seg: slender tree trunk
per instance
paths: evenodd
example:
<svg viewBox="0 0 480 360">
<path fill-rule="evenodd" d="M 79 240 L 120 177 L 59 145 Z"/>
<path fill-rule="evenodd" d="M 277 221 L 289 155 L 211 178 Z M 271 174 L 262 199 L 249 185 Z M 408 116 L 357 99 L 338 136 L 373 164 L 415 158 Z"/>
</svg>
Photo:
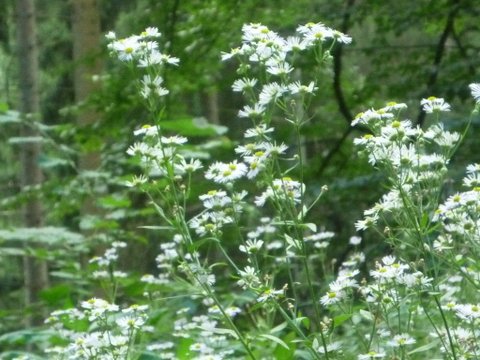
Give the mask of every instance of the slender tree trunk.
<svg viewBox="0 0 480 360">
<path fill-rule="evenodd" d="M 39 69 L 38 62 L 38 53 L 36 35 L 36 29 L 35 8 L 33 0 L 16 0 L 17 35 L 20 89 L 21 97 L 19 108 L 24 118 L 28 121 L 37 120 L 40 115 L 38 76 Z M 39 292 L 48 286 L 48 270 L 46 262 L 31 256 L 24 256 L 25 303 L 27 307 L 34 307 L 39 302 Z M 22 172 L 20 181 L 22 188 L 38 186 L 42 183 L 43 178 L 41 170 L 38 164 L 38 160 L 41 150 L 40 142 L 26 142 L 21 149 Z M 43 216 L 41 204 L 37 196 L 32 196 L 23 208 L 24 223 L 26 227 L 41 227 L 43 223 Z M 26 326 L 42 324 L 42 312 L 34 312 L 32 316 L 26 316 Z M 22 130 L 22 137 L 34 137 L 38 135 L 33 126 L 24 126 Z"/>
<path fill-rule="evenodd" d="M 99 75 L 102 67 L 99 54 L 100 48 L 101 27 L 99 9 L 97 0 L 74 0 L 72 3 L 72 24 L 73 46 L 73 59 L 75 63 L 74 84 L 75 101 L 78 105 L 84 103 L 88 98 L 97 88 L 97 83 L 91 78 L 95 75 Z M 79 172 L 92 171 L 97 171 L 101 165 L 101 155 L 99 149 L 86 148 L 79 156 L 78 165 Z M 81 131 L 93 132 L 92 128 L 99 119 L 99 114 L 89 105 L 83 107 L 82 111 L 77 117 L 77 124 Z M 91 193 L 85 199 L 81 209 L 81 217 L 99 215 L 101 212 L 95 201 L 97 194 Z M 103 248 L 97 247 L 94 251 L 98 256 L 103 252 Z M 87 258 L 85 256 L 80 260 L 85 268 L 88 263 Z M 95 291 L 96 295 L 102 296 L 103 292 L 98 287 Z M 91 235 L 93 231 L 89 230 L 83 232 L 86 236 Z"/>
<path fill-rule="evenodd" d="M 213 89 L 207 94 L 208 100 L 208 120 L 214 124 L 219 125 L 220 125 L 219 101 L 219 95 L 217 90 Z"/>
<path fill-rule="evenodd" d="M 99 55 L 101 31 L 100 24 L 100 18 L 97 0 L 76 0 L 72 2 L 73 10 L 72 26 L 73 34 L 73 54 L 75 65 L 74 80 L 75 100 L 78 104 L 84 102 L 88 97 L 96 88 L 96 83 L 92 80 L 92 76 L 100 74 L 101 68 L 101 64 Z M 87 152 L 81 155 L 79 161 L 79 170 L 98 170 L 101 161 L 99 152 L 95 150 Z M 98 119 L 98 115 L 93 109 L 85 109 L 77 118 L 77 122 L 80 127 L 88 127 L 93 125 Z M 92 204 L 86 204 L 87 208 L 91 208 Z"/>
</svg>

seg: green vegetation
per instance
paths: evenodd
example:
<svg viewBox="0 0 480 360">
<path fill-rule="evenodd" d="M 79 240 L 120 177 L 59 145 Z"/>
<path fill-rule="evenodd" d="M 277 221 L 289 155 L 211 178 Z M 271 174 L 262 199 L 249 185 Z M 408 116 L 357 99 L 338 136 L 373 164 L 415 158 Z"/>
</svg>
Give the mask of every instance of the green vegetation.
<svg viewBox="0 0 480 360">
<path fill-rule="evenodd" d="M 0 359 L 453 359 L 480 359 L 479 241 L 480 167 L 477 156 L 480 96 L 478 5 L 474 0 L 405 3 L 378 1 L 238 1 L 206 0 L 64 1 L 6 0 L 0 19 L 0 113 L 2 170 L 0 174 Z"/>
</svg>

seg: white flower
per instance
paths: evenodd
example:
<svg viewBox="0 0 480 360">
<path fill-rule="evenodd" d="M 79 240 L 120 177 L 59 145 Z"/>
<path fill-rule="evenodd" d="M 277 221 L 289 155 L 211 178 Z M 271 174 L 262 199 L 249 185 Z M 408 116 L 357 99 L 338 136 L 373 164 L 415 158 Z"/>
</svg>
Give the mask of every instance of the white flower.
<svg viewBox="0 0 480 360">
<path fill-rule="evenodd" d="M 144 183 L 148 182 L 148 178 L 142 174 L 139 176 L 133 176 L 132 180 L 131 181 L 127 181 L 125 182 L 125 186 L 130 187 L 135 187 L 139 185 L 146 184 Z"/>
<path fill-rule="evenodd" d="M 392 340 L 387 343 L 389 345 L 393 347 L 401 347 L 406 345 L 410 345 L 416 343 L 416 340 L 408 334 L 398 334 L 400 335 L 395 335 Z"/>
<path fill-rule="evenodd" d="M 472 96 L 478 104 L 479 102 L 480 104 L 480 83 L 473 83 L 469 85 L 469 87 L 471 91 Z"/>
<path fill-rule="evenodd" d="M 179 59 L 175 57 L 173 57 L 169 55 L 163 54 L 157 51 L 153 51 L 148 53 L 144 55 L 144 57 L 140 59 L 138 63 L 138 67 L 142 68 L 146 68 L 155 65 L 163 65 L 167 64 L 177 66 L 179 63 Z"/>
<path fill-rule="evenodd" d="M 451 110 L 451 109 L 449 104 L 445 102 L 443 98 L 437 98 L 432 96 L 426 99 L 422 99 L 421 102 L 422 108 L 426 113 L 441 112 L 447 112 Z"/>
<path fill-rule="evenodd" d="M 263 245 L 264 242 L 262 240 L 254 239 L 252 240 L 247 240 L 245 244 L 246 245 L 240 245 L 239 250 L 245 253 L 251 254 L 259 251 Z"/>
<path fill-rule="evenodd" d="M 222 209 L 231 204 L 231 198 L 226 195 L 228 194 L 224 191 L 211 190 L 206 194 L 199 196 L 199 199 L 202 201 L 205 208 L 211 210 L 218 210 Z"/>
<path fill-rule="evenodd" d="M 479 187 L 480 187 L 480 174 L 478 173 L 474 173 L 466 176 L 463 180 L 463 185 L 470 188 Z"/>
<path fill-rule="evenodd" d="M 318 89 L 313 81 L 311 82 L 307 85 L 302 85 L 299 81 L 295 81 L 297 82 L 291 83 L 288 87 L 289 89 L 292 94 L 312 94 Z"/>
<path fill-rule="evenodd" d="M 231 182 L 236 180 L 240 178 L 246 174 L 248 170 L 245 164 L 235 160 L 227 164 L 219 162 L 217 162 L 211 165 L 205 174 L 206 178 L 215 182 L 223 184 Z"/>
<path fill-rule="evenodd" d="M 138 329 L 142 327 L 145 323 L 145 319 L 141 317 L 132 317 L 128 316 L 116 320 L 117 325 L 123 330 L 121 331 L 126 331 L 134 329 Z"/>
<path fill-rule="evenodd" d="M 273 154 L 274 155 L 280 155 L 284 154 L 288 147 L 284 144 L 277 145 L 276 143 L 264 142 L 259 145 L 259 148 L 264 150 L 264 157 L 267 157 Z"/>
<path fill-rule="evenodd" d="M 470 304 L 462 305 L 464 304 L 459 304 L 454 306 L 455 314 L 461 319 L 468 321 L 472 321 L 480 318 L 480 305 L 478 304 Z"/>
<path fill-rule="evenodd" d="M 269 83 L 264 85 L 260 93 L 259 98 L 259 104 L 264 106 L 279 99 L 288 89 L 288 88 L 275 82 L 271 83 Z"/>
<path fill-rule="evenodd" d="M 406 107 L 408 106 L 404 103 L 388 102 L 385 107 L 384 107 L 381 109 L 379 109 L 386 112 L 390 112 L 396 110 L 400 110 L 408 108 Z"/>
<path fill-rule="evenodd" d="M 280 62 L 268 67 L 267 67 L 266 71 L 271 74 L 280 76 L 285 75 L 289 73 L 295 69 L 292 66 L 286 62 Z"/>
<path fill-rule="evenodd" d="M 245 289 L 249 287 L 255 287 L 259 285 L 260 281 L 256 271 L 253 267 L 249 266 L 245 266 L 244 270 L 239 270 L 238 275 L 239 273 L 240 279 L 237 283 L 240 286 Z"/>
<path fill-rule="evenodd" d="M 363 239 L 359 236 L 352 236 L 351 238 L 350 236 L 349 243 L 350 245 L 354 245 L 355 246 L 360 244 L 362 240 Z"/>
<path fill-rule="evenodd" d="M 329 354 L 329 352 L 333 352 L 341 350 L 342 344 L 341 342 L 335 341 L 337 342 L 333 342 L 326 345 L 326 350 Z M 325 348 L 323 345 L 319 345 L 318 343 L 319 342 L 313 344 L 313 345 L 319 353 L 324 354 L 325 352 Z"/>
<path fill-rule="evenodd" d="M 256 206 L 263 206 L 268 198 L 272 198 L 290 201 L 292 201 L 295 203 L 299 203 L 302 195 L 305 189 L 305 186 L 299 182 L 295 181 L 288 177 L 283 177 L 285 178 L 273 180 L 273 186 L 269 186 L 261 195 L 256 197 L 255 202 Z"/>
<path fill-rule="evenodd" d="M 352 42 L 352 38 L 349 36 L 339 31 L 335 30 L 333 32 L 333 37 L 337 42 L 345 44 L 349 44 Z"/>
<path fill-rule="evenodd" d="M 116 39 L 116 35 L 115 32 L 111 31 L 110 31 L 104 36 L 109 40 L 114 40 Z"/>
<path fill-rule="evenodd" d="M 134 135 L 143 135 L 148 137 L 152 137 L 157 135 L 158 134 L 160 129 L 158 126 L 144 125 L 141 128 L 134 131 Z"/>
<path fill-rule="evenodd" d="M 118 56 L 119 60 L 124 61 L 130 61 L 137 57 L 142 50 L 142 43 L 139 37 L 134 35 L 124 39 L 116 40 L 108 44 L 108 48 L 114 53 Z"/>
<path fill-rule="evenodd" d="M 305 42 L 299 37 L 297 36 L 290 36 L 286 38 L 286 43 L 284 47 L 285 51 L 290 52 L 290 51 L 295 52 L 297 52 L 305 50 L 306 46 Z"/>
<path fill-rule="evenodd" d="M 313 24 L 315 23 L 309 23 L 302 26 L 297 27 L 297 32 L 304 36 L 304 40 L 308 47 L 316 45 L 330 39 L 334 38 L 335 31 L 332 29 L 327 27 L 323 24 L 319 23 Z M 339 39 L 340 37 L 338 34 L 337 36 Z"/>
<path fill-rule="evenodd" d="M 345 291 L 339 290 L 335 291 L 329 291 L 320 299 L 320 303 L 325 306 L 335 304 L 343 300 L 346 296 L 346 295 Z"/>
<path fill-rule="evenodd" d="M 224 61 L 228 60 L 236 56 L 240 53 L 240 48 L 234 48 L 228 53 L 222 52 L 221 55 L 221 60 Z"/>
<path fill-rule="evenodd" d="M 378 216 L 376 215 L 372 216 L 368 216 L 363 219 L 364 220 L 359 220 L 355 223 L 355 227 L 357 231 L 365 230 L 374 226 L 375 226 L 378 221 Z"/>
<path fill-rule="evenodd" d="M 241 118 L 250 118 L 254 119 L 259 117 L 260 116 L 265 112 L 265 108 L 264 106 L 257 103 L 252 107 L 246 104 L 243 109 L 239 111 L 238 116 Z"/>
<path fill-rule="evenodd" d="M 196 171 L 202 168 L 203 166 L 201 162 L 197 159 L 192 159 L 188 162 L 182 157 L 179 164 L 175 164 L 175 168 L 180 174 L 187 173 L 191 173 Z"/>
<path fill-rule="evenodd" d="M 173 348 L 176 345 L 172 342 L 160 342 L 162 343 L 157 343 L 151 344 L 147 346 L 147 350 L 151 351 L 160 350 L 164 350 Z"/>
<path fill-rule="evenodd" d="M 266 137 L 266 134 L 270 133 L 274 131 L 274 128 L 268 128 L 265 124 L 261 124 L 255 128 L 251 128 L 246 131 L 244 135 L 245 138 L 258 137 Z"/>
<path fill-rule="evenodd" d="M 161 86 L 163 82 L 163 78 L 158 75 L 152 78 L 150 75 L 144 75 L 143 79 L 141 82 L 143 86 L 141 92 L 142 97 L 146 99 L 152 95 L 156 95 L 160 97 L 167 95 L 169 91 Z"/>
<path fill-rule="evenodd" d="M 160 37 L 161 35 L 161 34 L 158 30 L 158 28 L 154 27 L 147 27 L 141 34 L 142 37 Z"/>
<path fill-rule="evenodd" d="M 161 137 L 161 143 L 164 145 L 181 145 L 187 142 L 188 140 L 188 139 L 182 136 L 171 136 L 169 137 Z"/>
<path fill-rule="evenodd" d="M 236 153 L 241 155 L 242 156 L 246 156 L 254 154 L 259 148 L 259 144 L 253 143 L 248 143 L 248 144 L 236 146 L 235 151 Z"/>
<path fill-rule="evenodd" d="M 270 299 L 280 298 L 279 297 L 285 292 L 282 290 L 268 289 L 264 291 L 257 299 L 258 302 L 264 302 Z"/>
<path fill-rule="evenodd" d="M 377 120 L 390 119 L 394 117 L 394 115 L 386 111 L 381 110 L 383 109 L 377 110 L 371 109 L 364 112 L 362 112 L 356 115 L 354 120 L 352 121 L 351 126 L 355 126 L 358 124 L 366 125 L 370 123 L 371 120 Z"/>
<path fill-rule="evenodd" d="M 243 79 L 238 79 L 233 83 L 232 87 L 233 91 L 238 92 L 245 92 L 245 91 L 253 88 L 257 82 L 257 80 L 256 79 L 242 78 Z"/>
</svg>

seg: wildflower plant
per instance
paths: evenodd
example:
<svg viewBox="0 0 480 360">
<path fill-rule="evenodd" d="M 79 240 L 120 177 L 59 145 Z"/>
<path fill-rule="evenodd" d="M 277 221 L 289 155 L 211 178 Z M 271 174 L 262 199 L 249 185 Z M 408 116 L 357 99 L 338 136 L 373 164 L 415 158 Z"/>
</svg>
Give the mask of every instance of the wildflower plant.
<svg viewBox="0 0 480 360">
<path fill-rule="evenodd" d="M 109 301 L 94 298 L 81 303 L 80 308 L 54 312 L 48 322 L 62 333 L 67 345 L 48 351 L 74 359 L 137 359 L 142 353 L 162 359 L 180 359 L 180 349 L 185 349 L 189 359 L 274 359 L 279 349 L 289 354 L 281 358 L 310 359 L 412 359 L 427 356 L 457 359 L 477 358 L 480 305 L 468 301 L 478 295 L 480 269 L 478 264 L 480 164 L 469 165 L 464 183 L 467 190 L 442 200 L 448 165 L 464 134 L 447 130 L 440 120 L 452 108 L 444 99 L 431 97 L 420 102 L 428 117 L 424 128 L 401 116 L 407 105 L 395 102 L 357 114 L 351 126 L 360 125 L 369 132 L 354 141 L 373 167 L 384 174 L 387 193 L 354 224 L 359 233 L 348 240 L 353 250 L 333 274 L 327 274 L 327 250 L 335 234 L 311 221 L 310 212 L 328 188 L 313 196 L 305 184 L 302 129 L 311 119 L 311 104 L 320 86 L 322 70 L 328 65 L 334 45 L 351 43 L 351 37 L 317 22 L 299 26 L 294 36 L 284 37 L 261 24 L 244 24 L 240 46 L 222 54 L 222 61 L 236 61 L 238 78 L 231 86 L 246 101 L 237 118 L 246 124 L 242 140 L 235 148 L 230 161 L 206 161 L 195 156 L 202 145 L 191 145 L 186 137 L 166 131 L 162 124 L 166 117 L 163 99 L 169 94 L 163 73 L 181 64 L 178 59 L 161 51 L 161 35 L 156 28 L 147 28 L 143 33 L 119 40 L 113 32 L 107 35 L 110 53 L 138 74 L 137 90 L 150 114 L 151 122 L 134 130 L 135 141 L 126 153 L 139 161 L 141 171 L 124 185 L 146 192 L 162 223 L 151 227 L 170 240 L 159 244 L 156 274 L 143 274 L 138 280 L 144 285 L 144 305 L 116 306 L 118 278 L 128 276 L 113 267 L 123 243 L 115 242 L 105 255 L 91 260 L 98 267 L 93 277 L 112 282 Z M 368 237 L 370 230 L 382 235 L 392 253 L 369 262 L 357 246 Z M 210 190 L 196 198 L 195 183 L 200 176 L 209 182 Z M 276 128 L 289 128 L 291 145 L 278 141 Z M 171 321 L 167 332 L 159 333 L 155 327 L 162 316 Z M 304 58 L 315 61 L 314 72 L 302 72 Z M 472 96 L 479 101 L 479 84 L 471 84 Z M 72 329 L 73 320 L 81 322 L 81 329 Z"/>
</svg>

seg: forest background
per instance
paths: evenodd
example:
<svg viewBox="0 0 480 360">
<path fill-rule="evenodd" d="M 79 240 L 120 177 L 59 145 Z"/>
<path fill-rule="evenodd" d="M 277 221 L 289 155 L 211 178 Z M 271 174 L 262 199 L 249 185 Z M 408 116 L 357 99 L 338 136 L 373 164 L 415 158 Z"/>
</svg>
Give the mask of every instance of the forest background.
<svg viewBox="0 0 480 360">
<path fill-rule="evenodd" d="M 101 286 L 88 276 L 89 258 L 102 252 L 109 241 L 126 241 L 129 247 L 128 256 L 120 256 L 119 266 L 133 276 L 154 272 L 159 245 L 163 242 L 162 232 L 152 228 L 159 221 L 145 194 L 124 186 L 139 167 L 135 160 L 126 158 L 125 152 L 133 141 L 132 132 L 148 121 L 148 115 L 135 91 L 133 74 L 108 58 L 105 35 L 111 29 L 121 36 L 137 33 L 149 26 L 158 27 L 168 52 L 180 58 L 181 70 L 171 72 L 164 80 L 170 91 L 166 104 L 166 129 L 192 138 L 195 143 L 208 142 L 211 159 L 227 159 L 246 127 L 236 115 L 243 102 L 230 88 L 237 75 L 231 65 L 220 62 L 220 53 L 239 45 L 243 23 L 262 23 L 281 33 L 290 33 L 298 24 L 320 21 L 353 37 L 352 45 L 334 47 L 332 65 L 325 70 L 312 108 L 311 121 L 303 128 L 301 150 L 306 160 L 305 183 L 318 194 L 325 184 L 329 189 L 312 216 L 336 236 L 327 256 L 333 270 L 351 251 L 348 241 L 355 231 L 353 222 L 382 194 L 382 177 L 372 172 L 367 160 L 355 150 L 351 139 L 367 130 L 350 125 L 356 113 L 392 100 L 410 104 L 407 116 L 417 125 L 426 121 L 418 101 L 432 95 L 447 99 L 454 110 L 447 115 L 447 128 L 460 131 L 473 104 L 467 84 L 478 80 L 480 65 L 480 6 L 476 0 L 451 1 L 303 0 L 296 1 L 176 0 L 155 1 L 85 0 L 2 0 L 0 15 L 0 164 L 0 351 L 11 357 L 18 351 L 41 349 L 48 335 L 42 322 L 51 310 L 74 306 L 94 294 L 102 295 Z M 461 178 L 465 165 L 479 160 L 478 117 L 474 117 L 469 132 L 450 167 L 452 181 Z M 375 259 L 390 251 L 376 234 L 370 234 L 360 246 L 368 258 Z M 141 297 L 144 286 L 132 277 L 123 281 L 122 299 Z M 279 136 L 288 143 L 290 133 L 278 128 Z M 197 196 L 209 188 L 199 179 Z M 301 71 L 308 72 L 315 65 L 306 63 Z"/>
</svg>

